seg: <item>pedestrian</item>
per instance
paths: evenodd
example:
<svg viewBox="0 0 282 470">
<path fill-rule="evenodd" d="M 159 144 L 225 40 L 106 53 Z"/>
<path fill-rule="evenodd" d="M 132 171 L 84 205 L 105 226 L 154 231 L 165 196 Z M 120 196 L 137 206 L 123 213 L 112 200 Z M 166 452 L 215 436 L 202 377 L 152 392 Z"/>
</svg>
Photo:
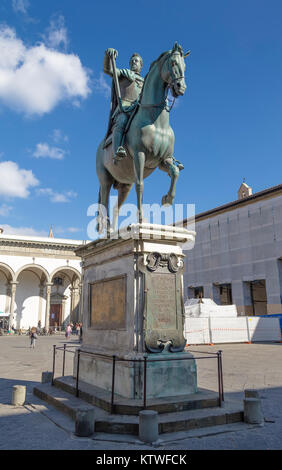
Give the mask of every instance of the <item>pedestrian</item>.
<svg viewBox="0 0 282 470">
<path fill-rule="evenodd" d="M 71 327 L 69 323 L 67 326 L 65 335 L 66 339 L 69 339 L 70 337 L 71 331 Z"/>
<path fill-rule="evenodd" d="M 79 323 L 76 323 L 76 335 L 79 336 L 80 332 L 80 327 Z"/>
<path fill-rule="evenodd" d="M 82 322 L 79 323 L 80 329 L 79 343 L 80 342 L 82 342 Z"/>
<path fill-rule="evenodd" d="M 35 344 L 38 337 L 37 336 L 36 332 L 36 328 L 32 328 L 30 334 L 31 343 L 30 344 L 30 348 L 35 348 Z"/>
</svg>

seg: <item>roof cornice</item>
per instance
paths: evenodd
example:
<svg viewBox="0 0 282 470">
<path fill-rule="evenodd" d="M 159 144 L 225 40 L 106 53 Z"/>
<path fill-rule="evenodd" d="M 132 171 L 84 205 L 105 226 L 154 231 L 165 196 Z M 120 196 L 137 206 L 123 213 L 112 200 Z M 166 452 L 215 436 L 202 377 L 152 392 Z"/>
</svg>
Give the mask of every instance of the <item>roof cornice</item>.
<svg viewBox="0 0 282 470">
<path fill-rule="evenodd" d="M 239 207 L 243 207 L 250 204 L 254 203 L 260 200 L 268 199 L 273 197 L 282 195 L 282 184 L 275 186 L 262 191 L 258 192 L 239 200 L 236 200 L 226 204 L 195 215 L 195 221 L 197 221 L 218 215 L 218 214 L 226 212 L 230 210 L 233 210 Z M 185 219 L 180 223 L 184 224 L 190 221 L 192 219 Z"/>
</svg>

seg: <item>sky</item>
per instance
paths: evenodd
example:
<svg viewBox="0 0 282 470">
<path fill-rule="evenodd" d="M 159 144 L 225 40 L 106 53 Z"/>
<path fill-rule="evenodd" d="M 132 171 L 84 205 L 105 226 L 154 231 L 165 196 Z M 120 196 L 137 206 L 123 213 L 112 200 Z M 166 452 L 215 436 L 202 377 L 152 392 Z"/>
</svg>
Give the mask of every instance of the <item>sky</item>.
<svg viewBox="0 0 282 470">
<path fill-rule="evenodd" d="M 99 186 L 95 165 L 96 150 L 106 131 L 109 116 L 111 78 L 103 74 L 104 51 L 110 46 L 118 50 L 117 67 L 126 68 L 133 52 L 138 52 L 143 58 L 142 76 L 146 75 L 151 64 L 163 52 L 172 48 L 175 40 L 191 53 L 186 60 L 186 93 L 178 98 L 170 114 L 170 122 L 175 134 L 175 157 L 186 166 L 178 178 L 175 204 L 195 204 L 196 213 L 233 201 L 243 180 L 256 192 L 281 183 L 282 163 L 282 0 L 180 0 L 173 2 L 166 0 L 112 1 L 76 0 L 0 0 L 0 225 L 6 234 L 47 236 L 51 225 L 55 238 L 88 239 L 87 228 L 91 218 L 87 213 L 89 206 L 97 202 Z M 158 169 L 145 180 L 144 204 L 160 203 L 169 186 L 169 177 Z M 137 201 L 134 187 L 127 201 L 133 204 Z"/>
</svg>

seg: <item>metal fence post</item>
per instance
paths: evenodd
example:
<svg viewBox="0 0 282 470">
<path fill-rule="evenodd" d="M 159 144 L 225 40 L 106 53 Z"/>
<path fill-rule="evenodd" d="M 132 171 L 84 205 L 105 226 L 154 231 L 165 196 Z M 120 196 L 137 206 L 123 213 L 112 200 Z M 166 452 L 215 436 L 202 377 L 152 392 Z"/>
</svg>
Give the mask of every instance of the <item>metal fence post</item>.
<svg viewBox="0 0 282 470">
<path fill-rule="evenodd" d="M 54 383 L 55 367 L 55 361 L 56 349 L 56 345 L 53 345 L 53 364 L 52 379 L 51 384 L 53 387 Z"/>
<path fill-rule="evenodd" d="M 144 389 L 143 394 L 144 402 L 143 406 L 145 410 L 146 408 L 146 402 L 147 382 L 147 357 L 148 356 L 144 355 Z"/>
<path fill-rule="evenodd" d="M 80 355 L 80 349 L 78 349 L 77 360 L 77 366 L 76 383 L 76 397 L 80 396 L 79 395 L 78 385 L 79 381 L 79 371 Z"/>
<path fill-rule="evenodd" d="M 112 368 L 112 385 L 111 402 L 111 414 L 115 413 L 114 412 L 114 397 L 115 379 L 115 373 L 116 357 L 114 354 L 112 358 L 113 359 Z"/>
<path fill-rule="evenodd" d="M 221 393 L 222 401 L 224 401 L 224 396 L 223 381 L 223 377 L 222 360 L 222 350 L 219 351 L 220 355 L 220 368 L 221 384 Z"/>
<path fill-rule="evenodd" d="M 221 407 L 224 400 L 223 384 L 223 380 L 222 361 L 222 350 L 219 350 L 217 353 L 218 365 L 218 381 L 219 399 L 219 406 Z"/>
<path fill-rule="evenodd" d="M 217 355 L 217 359 L 218 375 L 218 388 L 219 400 L 219 404 L 220 408 L 222 406 L 222 402 L 221 387 L 221 382 L 220 365 L 220 353 L 218 350 Z"/>
<path fill-rule="evenodd" d="M 66 343 L 64 343 L 63 359 L 63 368 L 62 375 L 64 378 L 65 370 L 65 359 L 66 347 Z"/>
</svg>

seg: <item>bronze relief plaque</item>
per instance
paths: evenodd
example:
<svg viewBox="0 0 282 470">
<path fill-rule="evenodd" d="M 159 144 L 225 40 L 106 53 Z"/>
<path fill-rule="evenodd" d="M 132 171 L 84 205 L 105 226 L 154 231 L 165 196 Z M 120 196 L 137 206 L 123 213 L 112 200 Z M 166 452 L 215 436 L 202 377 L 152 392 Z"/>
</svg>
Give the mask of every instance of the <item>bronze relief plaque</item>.
<svg viewBox="0 0 282 470">
<path fill-rule="evenodd" d="M 90 328 L 106 330 L 115 330 L 126 329 L 126 275 L 102 280 L 90 284 Z"/>
</svg>

